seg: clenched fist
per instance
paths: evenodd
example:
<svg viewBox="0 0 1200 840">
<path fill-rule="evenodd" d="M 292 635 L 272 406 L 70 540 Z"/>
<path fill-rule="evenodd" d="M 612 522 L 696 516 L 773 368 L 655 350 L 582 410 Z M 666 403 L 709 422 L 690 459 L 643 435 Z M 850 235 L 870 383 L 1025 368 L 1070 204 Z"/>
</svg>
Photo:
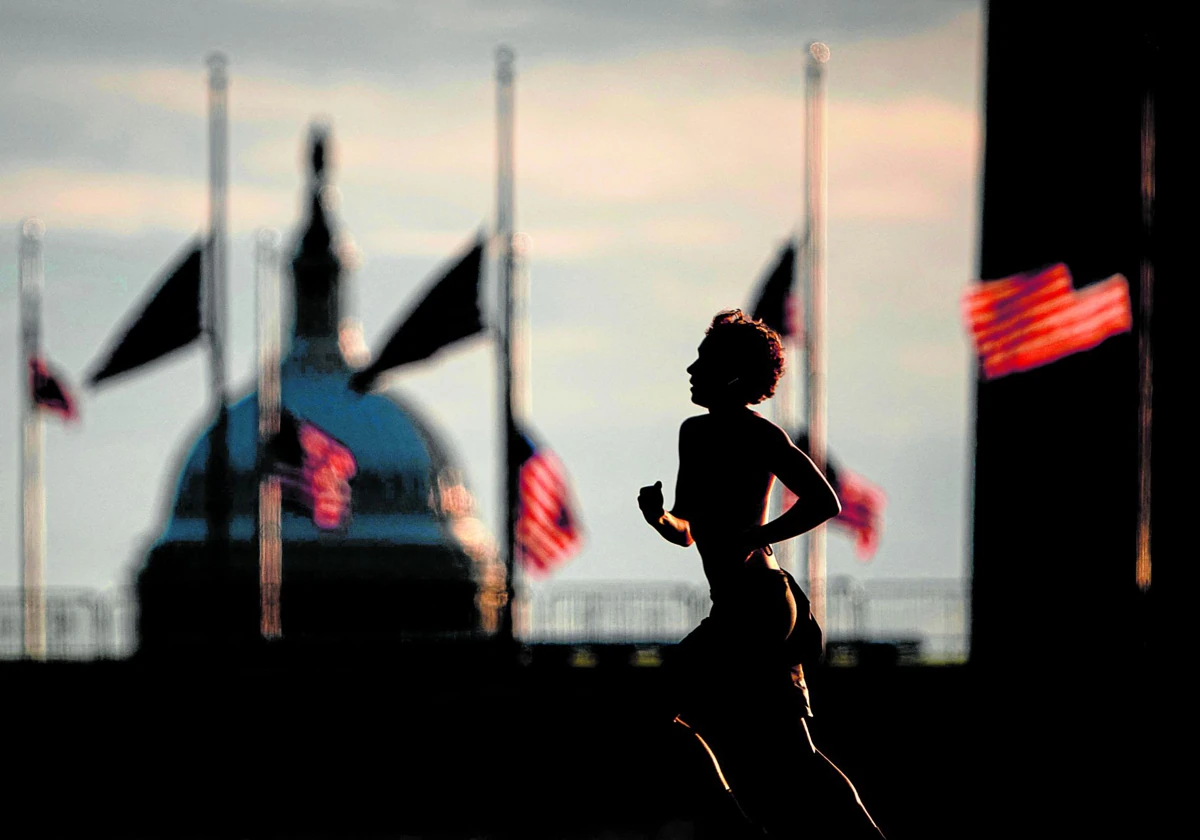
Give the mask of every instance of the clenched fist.
<svg viewBox="0 0 1200 840">
<path fill-rule="evenodd" d="M 641 487 L 638 497 L 638 505 L 647 521 L 653 523 L 660 519 L 664 512 L 664 500 L 662 492 L 662 481 L 657 481 L 654 485 Z"/>
</svg>

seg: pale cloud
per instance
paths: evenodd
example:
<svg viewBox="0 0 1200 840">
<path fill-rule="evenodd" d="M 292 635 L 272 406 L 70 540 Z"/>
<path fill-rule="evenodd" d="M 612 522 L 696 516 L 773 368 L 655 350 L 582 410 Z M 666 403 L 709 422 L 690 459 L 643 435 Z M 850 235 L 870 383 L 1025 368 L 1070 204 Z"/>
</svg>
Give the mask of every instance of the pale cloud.
<svg viewBox="0 0 1200 840">
<path fill-rule="evenodd" d="M 140 172 L 106 173 L 65 169 L 31 169 L 0 177 L 0 217 L 17 218 L 27 215 L 37 215 L 54 228 L 75 228 L 124 235 L 152 229 L 194 231 L 206 228 L 207 198 L 203 184 L 195 180 L 158 176 Z M 294 194 L 283 191 L 234 185 L 229 192 L 232 208 L 230 229 L 234 234 L 252 231 L 263 218 L 285 218 L 293 212 Z"/>
<path fill-rule="evenodd" d="M 461 249 L 465 241 L 464 230 L 417 230 L 381 227 L 359 232 L 355 240 L 368 255 L 376 253 L 412 256 L 443 258 Z"/>
<path fill-rule="evenodd" d="M 580 359 L 602 359 L 617 354 L 626 343 L 621 333 L 597 324 L 579 324 L 541 327 L 534 330 L 531 340 L 533 349 L 539 356 L 565 362 L 573 362 Z"/>
<path fill-rule="evenodd" d="M 728 224 L 729 207 L 789 221 L 801 215 L 803 172 L 803 56 L 794 50 L 753 53 L 726 48 L 694 47 L 643 55 L 615 65 L 558 60 L 535 65 L 519 75 L 517 94 L 517 191 L 541 256 L 578 257 L 624 244 L 719 247 L 742 232 Z M 494 176 L 494 116 L 490 80 L 469 84 L 457 80 L 419 88 L 389 87 L 367 80 L 307 85 L 236 73 L 231 84 L 231 116 L 242 147 L 236 150 L 239 167 L 254 183 L 277 184 L 283 200 L 265 190 L 234 192 L 235 200 L 259 202 L 253 208 L 234 207 L 235 215 L 261 218 L 275 207 L 291 216 L 302 151 L 302 126 L 315 115 L 332 115 L 338 179 L 368 218 L 388 218 L 388 223 L 357 231 L 365 247 L 377 252 L 411 255 L 437 254 L 461 238 L 459 229 L 416 228 L 397 216 L 398 205 L 436 204 L 459 209 L 452 217 L 489 214 Z M 957 211 L 973 192 L 979 142 L 979 120 L 974 104 L 926 94 L 881 98 L 838 92 L 834 85 L 828 105 L 829 212 L 837 219 L 941 221 Z M 170 67 L 99 73 L 91 83 L 99 94 L 125 96 L 150 107 L 201 118 L 205 107 L 200 74 Z M 968 14 L 919 39 L 925 51 L 935 50 L 940 40 L 959 41 L 978 18 Z M 154 208 L 178 204 L 168 196 L 150 197 L 154 182 L 143 177 L 127 206 Z M 121 220 L 128 230 L 147 220 L 176 219 L 177 211 L 136 213 Z M 177 191 L 194 185 L 162 182 L 162 188 Z M 890 46 L 902 58 L 911 56 L 911 48 Z M 87 205 L 78 215 L 96 217 Z"/>
<path fill-rule="evenodd" d="M 727 221 L 696 214 L 685 215 L 681 214 L 667 217 L 651 218 L 643 223 L 644 238 L 651 244 L 671 248 L 693 247 L 697 246 L 718 247 L 732 245 L 738 237 L 739 231 Z"/>
<path fill-rule="evenodd" d="M 597 226 L 562 228 L 556 228 L 540 225 L 525 229 L 528 237 L 528 253 L 530 262 L 535 266 L 538 260 L 568 260 L 602 252 L 613 247 L 620 237 L 620 231 L 610 226 Z M 533 278 L 532 282 L 536 282 L 536 268 L 532 268 Z"/>
<path fill-rule="evenodd" d="M 947 220 L 973 193 L 980 136 L 980 120 L 973 110 L 924 96 L 881 103 L 857 102 L 831 103 L 829 110 L 829 180 L 838 187 L 830 190 L 830 213 L 850 218 Z"/>
</svg>

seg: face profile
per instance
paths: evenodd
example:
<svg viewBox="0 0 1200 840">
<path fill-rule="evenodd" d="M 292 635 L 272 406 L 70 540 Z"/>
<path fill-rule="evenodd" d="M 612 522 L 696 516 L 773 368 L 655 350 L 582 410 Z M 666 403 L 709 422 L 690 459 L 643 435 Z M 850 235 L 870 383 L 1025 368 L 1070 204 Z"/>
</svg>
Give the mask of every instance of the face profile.
<svg viewBox="0 0 1200 840">
<path fill-rule="evenodd" d="M 692 402 L 702 407 L 713 408 L 727 402 L 744 405 L 736 402 L 737 393 L 734 388 L 740 380 L 714 341 L 707 337 L 699 347 L 697 353 L 697 359 L 686 369 L 688 373 Z"/>
</svg>

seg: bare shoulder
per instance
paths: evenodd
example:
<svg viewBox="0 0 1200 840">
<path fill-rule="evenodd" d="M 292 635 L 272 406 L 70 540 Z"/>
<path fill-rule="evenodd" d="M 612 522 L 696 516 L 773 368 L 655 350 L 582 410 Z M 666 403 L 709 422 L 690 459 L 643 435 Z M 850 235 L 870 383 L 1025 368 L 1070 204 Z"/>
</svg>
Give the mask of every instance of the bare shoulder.
<svg viewBox="0 0 1200 840">
<path fill-rule="evenodd" d="M 785 430 L 770 420 L 756 412 L 750 411 L 748 417 L 747 426 L 754 438 L 769 446 L 786 446 L 791 445 L 791 440 Z"/>
<path fill-rule="evenodd" d="M 686 418 L 682 423 L 680 427 L 680 437 L 691 436 L 700 433 L 704 430 L 706 423 L 709 419 L 709 415 L 696 415 Z"/>
</svg>

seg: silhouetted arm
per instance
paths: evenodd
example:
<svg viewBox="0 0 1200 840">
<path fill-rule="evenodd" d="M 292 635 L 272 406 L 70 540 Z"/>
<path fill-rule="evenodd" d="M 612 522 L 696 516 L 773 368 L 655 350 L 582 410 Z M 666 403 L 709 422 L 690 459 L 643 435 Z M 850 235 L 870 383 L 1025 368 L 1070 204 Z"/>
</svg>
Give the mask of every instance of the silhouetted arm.
<svg viewBox="0 0 1200 840">
<path fill-rule="evenodd" d="M 641 488 L 638 501 L 644 517 L 648 523 L 666 540 L 682 547 L 688 547 L 693 543 L 689 522 L 664 510 L 661 488 L 661 480 L 654 485 Z"/>
<path fill-rule="evenodd" d="M 787 540 L 804 533 L 838 515 L 841 509 L 840 502 L 829 483 L 804 452 L 795 446 L 782 429 L 766 420 L 762 440 L 767 467 L 797 498 L 795 504 L 780 516 L 768 523 L 750 529 L 744 538 L 756 548 Z"/>
<path fill-rule="evenodd" d="M 686 439 L 689 433 L 687 421 L 680 428 L 680 466 L 676 484 L 676 496 L 674 508 L 670 513 L 665 510 L 660 481 L 651 486 L 641 488 L 638 501 L 644 517 L 648 523 L 667 541 L 685 548 L 691 546 L 693 542 L 690 525 L 687 517 L 688 504 L 687 500 L 690 486 L 687 470 Z"/>
</svg>

